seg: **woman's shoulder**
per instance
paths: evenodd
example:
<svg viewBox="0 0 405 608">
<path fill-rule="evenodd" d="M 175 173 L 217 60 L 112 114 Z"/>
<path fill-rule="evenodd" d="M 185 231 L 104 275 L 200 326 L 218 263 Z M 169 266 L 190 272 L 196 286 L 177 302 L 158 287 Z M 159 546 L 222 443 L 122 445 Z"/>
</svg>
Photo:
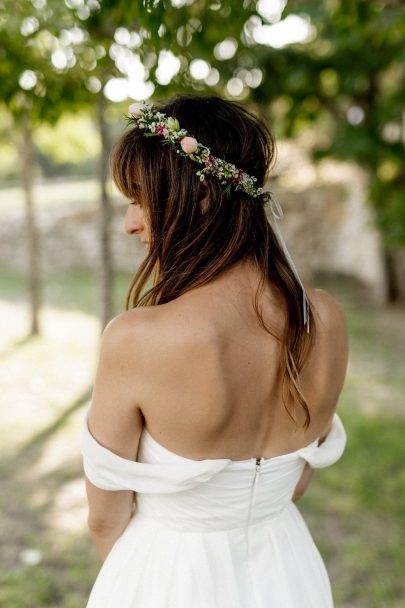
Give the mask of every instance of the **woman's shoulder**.
<svg viewBox="0 0 405 608">
<path fill-rule="evenodd" d="M 133 338 L 137 335 L 141 334 L 149 328 L 153 327 L 156 316 L 153 309 L 156 307 L 137 307 L 121 313 L 112 318 L 105 327 L 102 333 L 102 338 L 107 341 L 124 341 L 128 338 Z"/>
<path fill-rule="evenodd" d="M 305 286 L 306 291 L 315 313 L 315 320 L 320 322 L 320 329 L 329 332 L 337 332 L 341 334 L 347 335 L 347 322 L 345 310 L 343 304 L 335 297 L 325 290 L 308 286 Z"/>
<path fill-rule="evenodd" d="M 187 337 L 192 335 L 196 339 L 199 334 L 206 335 L 203 329 L 198 331 L 199 324 L 195 314 L 195 309 L 187 303 L 179 303 L 175 301 L 156 306 L 140 306 L 121 313 L 110 320 L 104 329 L 102 336 L 102 341 L 107 348 L 119 353 L 121 357 L 134 357 L 139 360 L 141 354 L 144 361 L 148 360 L 149 354 L 155 361 L 159 354 L 169 353 L 175 345 L 187 343 Z M 200 326 L 204 320 L 202 316 Z"/>
<path fill-rule="evenodd" d="M 158 343 L 158 337 L 162 335 L 162 331 L 157 321 L 159 317 L 154 310 L 155 307 L 137 307 L 118 314 L 109 321 L 102 332 L 100 346 L 100 352 L 109 360 L 114 361 L 114 365 L 120 365 L 124 368 L 133 367 L 135 362 L 137 362 L 137 366 L 144 362 L 149 355 L 150 350 L 153 354 L 153 344 Z"/>
</svg>

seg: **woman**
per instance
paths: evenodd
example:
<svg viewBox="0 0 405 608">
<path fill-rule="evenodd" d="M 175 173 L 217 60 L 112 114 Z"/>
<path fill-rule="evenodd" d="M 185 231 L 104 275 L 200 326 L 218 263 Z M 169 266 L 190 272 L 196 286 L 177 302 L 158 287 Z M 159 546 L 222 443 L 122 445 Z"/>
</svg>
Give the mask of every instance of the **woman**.
<svg viewBox="0 0 405 608">
<path fill-rule="evenodd" d="M 322 558 L 295 503 L 308 485 L 313 468 L 328 466 L 340 458 L 347 436 L 335 411 L 347 368 L 347 334 L 343 307 L 325 291 L 303 286 L 281 238 L 277 236 L 264 211 L 269 201 L 275 218 L 274 200 L 262 187 L 274 159 L 274 139 L 265 124 L 237 103 L 210 96 L 179 95 L 159 105 L 136 104 L 130 108 L 130 128 L 116 145 L 111 164 L 115 182 L 130 202 L 125 219 L 126 233 L 140 237 L 148 252 L 133 280 L 127 298 L 127 311 L 114 318 L 104 330 L 91 404 L 83 424 L 82 447 L 89 505 L 89 528 L 101 558 L 105 560 L 91 593 L 87 608 L 330 608 L 333 604 L 329 580 Z"/>
</svg>

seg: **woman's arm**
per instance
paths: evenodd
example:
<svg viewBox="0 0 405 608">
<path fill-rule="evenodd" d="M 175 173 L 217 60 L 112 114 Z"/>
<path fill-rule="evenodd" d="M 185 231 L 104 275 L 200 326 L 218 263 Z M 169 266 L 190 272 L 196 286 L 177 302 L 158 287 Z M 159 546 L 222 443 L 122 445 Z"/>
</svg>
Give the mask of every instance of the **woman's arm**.
<svg viewBox="0 0 405 608">
<path fill-rule="evenodd" d="M 89 513 L 87 522 L 91 537 L 95 545 L 100 558 L 104 561 L 112 548 L 116 541 L 125 529 L 133 515 L 135 507 L 134 496 L 134 492 L 126 491 L 108 491 L 100 489 L 95 486 L 86 478 L 86 490 L 89 509 Z"/>
<path fill-rule="evenodd" d="M 104 330 L 102 337 L 98 364 L 88 418 L 89 431 L 98 443 L 119 456 L 131 460 L 136 460 L 139 441 L 144 422 L 142 413 L 136 400 L 139 395 L 140 381 L 137 367 L 134 363 L 133 343 L 137 345 L 138 357 L 140 349 L 134 328 L 138 323 L 138 317 L 132 313 L 129 319 L 125 312 L 111 321 Z M 86 490 L 89 508 L 88 519 L 88 527 L 101 559 L 105 559 L 116 541 L 125 529 L 133 515 L 135 494 L 132 490 L 115 491 L 105 490 L 97 487 L 86 477 Z"/>
</svg>

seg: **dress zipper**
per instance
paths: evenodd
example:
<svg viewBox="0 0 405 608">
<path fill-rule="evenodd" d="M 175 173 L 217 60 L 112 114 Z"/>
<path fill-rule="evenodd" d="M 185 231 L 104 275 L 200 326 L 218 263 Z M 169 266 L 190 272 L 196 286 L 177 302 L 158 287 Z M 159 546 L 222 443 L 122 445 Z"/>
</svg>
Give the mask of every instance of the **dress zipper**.
<svg viewBox="0 0 405 608">
<path fill-rule="evenodd" d="M 249 504 L 248 515 L 248 521 L 247 525 L 249 526 L 251 521 L 251 515 L 252 513 L 254 500 L 257 481 L 258 476 L 260 471 L 262 462 L 262 458 L 255 458 L 255 471 L 253 480 L 251 488 Z"/>
<path fill-rule="evenodd" d="M 258 478 L 260 471 L 262 462 L 262 458 L 255 458 L 255 469 L 254 476 L 251 488 L 249 504 L 247 523 L 247 559 L 249 571 L 250 571 L 250 548 L 251 540 L 250 536 L 251 534 L 250 525 L 251 521 L 256 489 Z M 255 592 L 255 587 L 253 578 L 250 572 L 250 576 L 253 598 L 255 608 L 258 607 L 258 603 Z"/>
</svg>

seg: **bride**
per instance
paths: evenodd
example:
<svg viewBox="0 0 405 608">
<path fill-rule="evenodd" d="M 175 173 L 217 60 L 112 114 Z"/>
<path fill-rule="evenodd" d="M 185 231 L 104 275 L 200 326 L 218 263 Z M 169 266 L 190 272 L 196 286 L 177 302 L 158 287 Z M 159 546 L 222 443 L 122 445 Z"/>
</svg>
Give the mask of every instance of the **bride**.
<svg viewBox="0 0 405 608">
<path fill-rule="evenodd" d="M 104 330 L 91 403 L 86 411 L 81 442 L 89 508 L 88 526 L 103 563 L 87 604 L 89 608 L 327 608 L 334 606 L 326 567 L 296 504 L 308 485 L 314 468 L 329 466 L 341 458 L 347 438 L 336 408 L 346 374 L 348 351 L 346 321 L 342 305 L 327 292 L 302 284 L 276 223 L 282 212 L 273 195 L 262 188 L 275 157 L 275 143 L 267 125 L 241 105 L 215 96 L 179 95 L 157 105 L 135 104 L 129 109 L 128 129 L 114 148 L 111 165 L 114 181 L 128 200 L 124 231 L 145 243 L 145 257 L 130 285 L 125 312 L 112 319 Z"/>
</svg>

